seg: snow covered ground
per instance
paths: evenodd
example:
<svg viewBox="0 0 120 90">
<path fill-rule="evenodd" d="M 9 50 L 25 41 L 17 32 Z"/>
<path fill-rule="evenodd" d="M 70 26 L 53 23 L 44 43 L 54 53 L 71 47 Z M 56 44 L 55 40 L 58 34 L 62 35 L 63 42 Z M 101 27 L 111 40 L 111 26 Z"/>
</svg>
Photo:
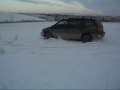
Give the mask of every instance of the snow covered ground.
<svg viewBox="0 0 120 90">
<path fill-rule="evenodd" d="M 38 21 L 39 20 L 44 21 L 46 19 L 43 19 L 35 17 L 25 15 L 13 13 L 6 13 L 0 12 L 0 22 L 7 22 L 5 21 L 9 22 L 13 21 L 11 22 L 22 21 L 32 21 L 30 20 L 34 21 Z"/>
<path fill-rule="evenodd" d="M 20 23 L 4 24 L 0 24 L 0 89 L 120 89 L 120 23 L 103 23 L 106 34 L 104 38 L 100 41 L 95 41 L 88 43 L 83 43 L 79 41 L 66 41 L 59 39 L 51 39 L 47 40 L 43 39 L 40 35 L 41 30 L 44 28 L 54 24 L 56 22 L 37 22 L 35 23 Z"/>
</svg>

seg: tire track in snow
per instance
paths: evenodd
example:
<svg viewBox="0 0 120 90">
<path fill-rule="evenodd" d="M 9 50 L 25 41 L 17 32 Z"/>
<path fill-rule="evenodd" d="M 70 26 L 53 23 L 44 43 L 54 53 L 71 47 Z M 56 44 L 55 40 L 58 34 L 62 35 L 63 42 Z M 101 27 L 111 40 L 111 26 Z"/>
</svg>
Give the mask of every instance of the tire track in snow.
<svg viewBox="0 0 120 90">
<path fill-rule="evenodd" d="M 11 44 L 18 40 L 18 35 L 16 33 L 14 37 L 11 41 L 6 41 L 8 42 L 4 41 L 6 40 L 2 41 L 7 43 L 4 43 L 0 44 L 0 46 L 7 45 Z M 2 39 L 1 35 L 0 37 L 0 41 Z"/>
</svg>

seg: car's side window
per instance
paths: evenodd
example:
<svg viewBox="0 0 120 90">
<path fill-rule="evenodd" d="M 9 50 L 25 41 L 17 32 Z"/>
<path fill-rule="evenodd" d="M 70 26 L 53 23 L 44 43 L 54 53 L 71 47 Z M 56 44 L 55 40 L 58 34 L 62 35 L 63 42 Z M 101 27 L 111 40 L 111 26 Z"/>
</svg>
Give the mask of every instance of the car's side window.
<svg viewBox="0 0 120 90">
<path fill-rule="evenodd" d="M 70 22 L 69 20 L 69 25 L 67 26 L 75 28 L 77 27 L 81 27 L 82 23 L 81 20 L 71 20 Z"/>
<path fill-rule="evenodd" d="M 86 24 L 85 26 L 89 28 L 95 27 L 95 25 L 93 21 L 91 20 L 85 20 Z"/>
<path fill-rule="evenodd" d="M 67 22 L 68 21 L 64 20 L 59 22 L 55 25 L 58 27 L 63 26 L 67 26 Z"/>
</svg>

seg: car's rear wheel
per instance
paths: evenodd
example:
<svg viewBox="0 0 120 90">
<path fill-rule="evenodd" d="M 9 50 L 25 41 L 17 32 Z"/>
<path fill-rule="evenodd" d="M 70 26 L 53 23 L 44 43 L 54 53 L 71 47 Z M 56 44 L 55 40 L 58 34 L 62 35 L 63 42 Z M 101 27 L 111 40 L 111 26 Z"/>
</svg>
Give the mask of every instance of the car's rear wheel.
<svg viewBox="0 0 120 90">
<path fill-rule="evenodd" d="M 46 32 L 45 35 L 45 39 L 47 39 L 52 38 L 52 34 L 50 32 Z"/>
<path fill-rule="evenodd" d="M 84 43 L 93 41 L 92 40 L 92 39 L 91 35 L 86 34 L 82 36 L 82 42 Z"/>
</svg>

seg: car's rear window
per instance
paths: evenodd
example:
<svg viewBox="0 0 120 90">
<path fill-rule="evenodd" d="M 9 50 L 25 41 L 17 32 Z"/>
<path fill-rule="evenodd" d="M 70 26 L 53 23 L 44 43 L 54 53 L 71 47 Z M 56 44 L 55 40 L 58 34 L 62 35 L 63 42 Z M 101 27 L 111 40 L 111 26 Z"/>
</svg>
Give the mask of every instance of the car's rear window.
<svg viewBox="0 0 120 90">
<path fill-rule="evenodd" d="M 95 20 L 98 26 L 102 26 L 102 22 L 101 24 L 100 20 L 96 20 L 98 19 Z"/>
</svg>

